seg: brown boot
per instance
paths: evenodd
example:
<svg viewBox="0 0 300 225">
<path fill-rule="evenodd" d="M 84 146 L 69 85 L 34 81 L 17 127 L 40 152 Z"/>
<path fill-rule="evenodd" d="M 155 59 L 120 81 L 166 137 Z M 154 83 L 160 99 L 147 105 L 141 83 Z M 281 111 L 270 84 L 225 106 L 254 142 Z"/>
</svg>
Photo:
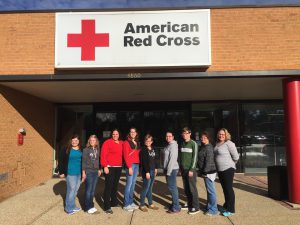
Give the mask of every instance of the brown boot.
<svg viewBox="0 0 300 225">
<path fill-rule="evenodd" d="M 153 204 L 151 205 L 148 206 L 148 207 L 153 210 L 158 210 L 159 208 Z"/>
<path fill-rule="evenodd" d="M 144 212 L 148 212 L 148 208 L 147 210 L 146 206 L 140 206 L 139 209 Z"/>
</svg>

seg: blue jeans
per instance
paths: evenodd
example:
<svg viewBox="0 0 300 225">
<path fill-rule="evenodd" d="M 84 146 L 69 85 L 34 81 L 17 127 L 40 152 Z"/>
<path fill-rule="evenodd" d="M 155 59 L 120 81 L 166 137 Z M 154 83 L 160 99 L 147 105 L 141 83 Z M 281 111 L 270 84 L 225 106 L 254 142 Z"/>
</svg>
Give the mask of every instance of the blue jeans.
<svg viewBox="0 0 300 225">
<path fill-rule="evenodd" d="M 209 178 L 205 177 L 204 179 L 207 192 L 207 204 L 206 208 L 208 213 L 214 214 L 218 213 L 217 203 L 216 194 L 215 185 L 214 181 L 210 180 Z"/>
<path fill-rule="evenodd" d="M 77 195 L 78 190 L 80 186 L 81 178 L 81 174 L 77 175 L 68 175 L 66 178 L 67 186 L 67 190 L 65 202 L 65 210 L 66 212 L 70 212 L 74 210 L 76 208 L 75 199 Z"/>
<path fill-rule="evenodd" d="M 93 199 L 95 191 L 97 185 L 98 177 L 98 171 L 95 171 L 91 172 L 86 172 L 86 176 L 85 191 L 85 209 L 86 211 L 94 207 Z"/>
<path fill-rule="evenodd" d="M 143 184 L 141 193 L 140 198 L 140 205 L 143 206 L 145 205 L 145 198 L 147 197 L 149 206 L 150 205 L 152 205 L 152 190 L 155 178 L 155 170 L 151 170 L 150 173 L 150 179 L 148 180 L 145 178 L 143 178 Z"/>
<path fill-rule="evenodd" d="M 172 172 L 170 176 L 166 176 L 166 180 L 168 188 L 171 193 L 172 197 L 172 205 L 171 209 L 174 210 L 180 210 L 179 202 L 179 198 L 177 184 L 176 179 L 178 171 L 178 169 L 174 170 L 172 170 Z"/>
<path fill-rule="evenodd" d="M 133 175 L 129 175 L 129 170 L 130 169 L 126 168 L 126 183 L 124 197 L 124 206 L 126 207 L 132 204 L 133 202 L 134 190 L 138 173 L 139 171 L 139 164 L 132 164 Z"/>
</svg>

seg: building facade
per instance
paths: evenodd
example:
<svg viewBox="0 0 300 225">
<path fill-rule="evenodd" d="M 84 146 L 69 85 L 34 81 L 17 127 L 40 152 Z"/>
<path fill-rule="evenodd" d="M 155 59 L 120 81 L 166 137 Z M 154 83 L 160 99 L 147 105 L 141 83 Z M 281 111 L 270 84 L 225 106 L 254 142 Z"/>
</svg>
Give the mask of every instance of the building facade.
<svg viewBox="0 0 300 225">
<path fill-rule="evenodd" d="M 175 130 L 180 141 L 180 129 L 187 125 L 192 128 L 193 138 L 199 141 L 199 136 L 203 130 L 209 131 L 214 139 L 217 129 L 223 127 L 228 128 L 241 156 L 237 170 L 246 173 L 266 173 L 267 166 L 288 164 L 290 185 L 293 202 L 299 201 L 296 189 L 300 180 L 295 173 L 300 156 L 297 141 L 300 121 L 297 113 L 300 109 L 299 81 L 300 77 L 300 32 L 300 6 L 272 5 L 258 7 L 240 6 L 214 7 L 209 8 L 210 27 L 210 50 L 211 64 L 206 66 L 161 66 L 93 67 L 89 68 L 81 67 L 61 68 L 57 66 L 55 61 L 57 26 L 57 10 L 35 11 L 7 11 L 0 14 L 0 27 L 1 31 L 0 46 L 0 146 L 1 159 L 0 166 L 0 200 L 46 181 L 51 178 L 58 154 L 65 146 L 71 134 L 80 133 L 84 144 L 90 134 L 96 134 L 102 141 L 108 137 L 112 128 L 119 127 L 124 138 L 131 125 L 137 127 L 142 136 L 147 133 L 153 134 L 157 150 L 164 146 L 164 132 L 169 129 Z M 96 12 L 128 11 L 143 11 L 148 6 L 128 5 L 125 6 L 99 8 Z M 150 11 L 183 10 L 182 1 L 177 1 L 177 5 L 164 7 L 154 1 Z M 25 128 L 24 144 L 20 144 L 18 130 Z M 183 9 L 188 13 L 204 6 L 194 5 Z M 123 58 L 124 62 L 133 55 L 128 54 Z M 88 14 L 96 11 L 80 9 Z M 145 50 L 140 61 L 149 53 Z"/>
</svg>

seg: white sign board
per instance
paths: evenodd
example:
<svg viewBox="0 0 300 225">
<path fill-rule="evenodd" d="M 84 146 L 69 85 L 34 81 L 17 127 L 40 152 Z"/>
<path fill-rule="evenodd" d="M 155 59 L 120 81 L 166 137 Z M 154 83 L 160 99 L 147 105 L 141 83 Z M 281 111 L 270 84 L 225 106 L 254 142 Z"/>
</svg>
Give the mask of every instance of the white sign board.
<svg viewBox="0 0 300 225">
<path fill-rule="evenodd" d="M 120 12 L 109 12 L 69 13 L 56 13 L 55 56 L 55 68 L 99 68 L 132 67 L 159 67 L 198 66 L 209 66 L 211 62 L 210 29 L 210 9 L 202 10 L 183 10 L 161 11 L 142 11 Z"/>
</svg>

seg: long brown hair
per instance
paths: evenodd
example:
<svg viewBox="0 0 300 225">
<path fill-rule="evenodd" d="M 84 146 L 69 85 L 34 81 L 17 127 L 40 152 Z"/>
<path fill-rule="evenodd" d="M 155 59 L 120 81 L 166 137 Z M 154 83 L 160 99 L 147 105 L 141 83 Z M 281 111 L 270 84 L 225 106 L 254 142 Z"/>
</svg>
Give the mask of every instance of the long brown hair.
<svg viewBox="0 0 300 225">
<path fill-rule="evenodd" d="M 131 127 L 129 130 L 129 132 L 127 136 L 128 137 L 126 138 L 131 140 L 130 135 L 130 130 L 134 129 L 136 133 L 136 136 L 134 140 L 137 142 L 139 141 L 139 135 L 136 128 L 135 127 Z"/>
<path fill-rule="evenodd" d="M 79 141 L 79 142 L 78 146 L 80 150 L 80 138 L 78 134 L 73 134 L 69 140 L 68 146 L 66 150 L 66 152 L 68 155 L 72 147 L 72 139 L 78 139 Z"/>
</svg>

